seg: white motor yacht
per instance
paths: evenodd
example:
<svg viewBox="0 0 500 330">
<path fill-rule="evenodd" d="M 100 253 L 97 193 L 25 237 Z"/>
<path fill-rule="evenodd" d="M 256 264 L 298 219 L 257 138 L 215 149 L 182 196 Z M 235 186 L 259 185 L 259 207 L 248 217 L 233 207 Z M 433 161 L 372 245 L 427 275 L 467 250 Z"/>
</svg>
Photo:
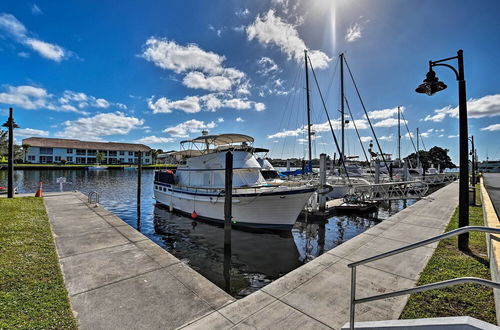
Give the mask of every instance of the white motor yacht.
<svg viewBox="0 0 500 330">
<path fill-rule="evenodd" d="M 233 175 L 232 208 L 233 225 L 245 227 L 277 229 L 291 229 L 304 206 L 317 187 L 300 183 L 293 185 L 289 183 L 283 184 L 273 184 L 266 181 L 261 172 L 262 168 L 253 153 L 253 137 L 241 134 L 231 134 L 209 135 L 205 134 L 195 139 L 180 142 L 182 149 L 187 145 L 194 149 L 183 150 L 179 152 L 186 158 L 185 164 L 179 165 L 176 171 L 159 171 L 155 172 L 154 193 L 156 201 L 173 209 L 189 215 L 193 218 L 197 218 L 219 222 L 224 222 L 225 155 L 229 151 L 233 152 Z"/>
</svg>

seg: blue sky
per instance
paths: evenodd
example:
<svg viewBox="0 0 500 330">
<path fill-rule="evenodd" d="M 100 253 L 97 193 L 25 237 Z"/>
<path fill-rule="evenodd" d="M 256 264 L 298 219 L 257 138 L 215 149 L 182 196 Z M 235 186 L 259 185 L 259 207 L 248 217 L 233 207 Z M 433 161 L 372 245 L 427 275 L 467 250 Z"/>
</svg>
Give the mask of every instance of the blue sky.
<svg viewBox="0 0 500 330">
<path fill-rule="evenodd" d="M 339 92 L 338 54 L 343 51 L 353 72 L 384 152 L 396 153 L 396 107 L 401 106 L 411 132 L 419 126 L 426 148 L 436 145 L 450 149 L 452 157 L 456 162 L 458 149 L 457 88 L 453 73 L 445 68 L 436 68 L 437 76 L 449 85 L 448 89 L 431 97 L 414 93 L 414 89 L 424 79 L 428 61 L 454 56 L 459 48 L 464 50 L 469 110 L 469 129 L 476 139 L 480 158 L 500 158 L 500 81 L 498 1 L 415 1 L 381 0 L 377 1 L 283 0 L 255 1 L 126 1 L 112 1 L 13 1 L 0 3 L 0 115 L 5 119 L 7 107 L 14 107 L 16 120 L 22 128 L 16 131 L 18 140 L 30 136 L 58 137 L 110 141 L 139 142 L 165 150 L 178 149 L 180 140 L 199 135 L 202 128 L 214 133 L 236 132 L 255 136 L 257 146 L 270 147 L 272 157 L 302 157 L 306 154 L 304 141 L 305 107 L 303 50 L 307 47 L 334 126 L 338 126 Z M 336 150 L 315 86 L 311 83 L 313 129 L 317 132 L 313 151 L 331 154 Z M 372 137 L 346 71 L 346 95 L 366 147 Z M 361 155 L 361 150 L 351 123 L 347 130 L 346 149 L 349 155 Z M 409 139 L 404 137 L 402 141 L 403 156 L 412 150 Z"/>
</svg>

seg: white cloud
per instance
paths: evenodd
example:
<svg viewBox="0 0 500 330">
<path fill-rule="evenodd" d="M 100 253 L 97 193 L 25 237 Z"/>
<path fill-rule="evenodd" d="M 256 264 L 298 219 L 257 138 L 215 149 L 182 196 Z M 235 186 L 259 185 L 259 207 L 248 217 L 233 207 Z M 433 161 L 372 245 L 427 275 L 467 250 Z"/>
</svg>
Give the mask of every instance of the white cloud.
<svg viewBox="0 0 500 330">
<path fill-rule="evenodd" d="M 352 42 L 357 40 L 361 38 L 362 36 L 362 28 L 361 24 L 360 24 L 356 22 L 356 23 L 350 25 L 347 30 L 346 32 L 345 39 L 348 42 Z"/>
<path fill-rule="evenodd" d="M 245 120 L 243 118 L 239 117 L 237 117 L 235 121 L 238 122 L 244 122 Z"/>
<path fill-rule="evenodd" d="M 169 143 L 175 141 L 175 138 L 163 137 L 159 137 L 152 135 L 154 136 L 151 136 L 143 137 L 135 141 L 137 143 L 146 144 L 150 144 Z"/>
<path fill-rule="evenodd" d="M 301 127 L 293 130 L 284 130 L 271 135 L 268 135 L 267 139 L 279 138 L 283 138 L 291 136 L 298 136 L 307 132 L 307 126 L 305 125 Z M 326 122 L 318 124 L 312 124 L 311 127 L 312 130 L 317 133 L 320 132 L 331 131 L 330 125 L 327 120 Z M 356 125 L 358 130 L 363 129 L 368 129 L 369 127 L 368 122 L 363 119 L 356 119 Z M 334 130 L 338 130 L 341 128 L 341 124 L 340 120 L 331 120 L 330 122 Z M 354 125 L 347 125 L 344 129 L 354 129 Z"/>
<path fill-rule="evenodd" d="M 33 4 L 31 7 L 31 11 L 33 15 L 42 15 L 43 13 L 43 12 L 39 7 L 37 4 Z"/>
<path fill-rule="evenodd" d="M 473 118 L 492 117 L 500 115 L 500 94 L 495 94 L 491 95 L 487 95 L 480 98 L 472 98 L 468 100 L 467 105 L 467 111 L 468 117 Z M 455 118 L 458 118 L 458 107 L 453 107 L 449 105 L 441 109 L 434 110 L 434 115 L 428 115 L 422 120 L 427 121 L 441 122 L 448 116 Z"/>
<path fill-rule="evenodd" d="M 171 113 L 174 109 L 183 111 L 187 113 L 195 113 L 201 111 L 201 108 L 199 102 L 199 98 L 196 96 L 186 96 L 183 100 L 171 101 L 165 97 L 158 98 L 155 102 L 153 97 L 149 98 L 147 102 L 150 109 L 155 113 Z"/>
<path fill-rule="evenodd" d="M 152 62 L 161 68 L 171 70 L 177 73 L 180 73 L 191 70 L 200 70 L 206 73 L 220 73 L 222 67 L 222 63 L 226 58 L 215 53 L 205 51 L 195 44 L 189 44 L 186 46 L 179 45 L 174 41 L 152 37 L 147 40 L 142 56 L 147 60 Z"/>
<path fill-rule="evenodd" d="M 361 138 L 361 142 L 368 142 L 372 140 L 372 137 L 370 136 L 362 136 Z"/>
<path fill-rule="evenodd" d="M 398 125 L 398 120 L 395 118 L 389 118 L 382 120 L 372 125 L 375 127 L 393 127 Z M 407 123 L 408 122 L 404 120 L 400 120 L 401 124 Z"/>
<path fill-rule="evenodd" d="M 0 16 L 0 30 L 2 30 L 9 35 L 17 42 L 31 48 L 41 56 L 54 61 L 59 62 L 69 57 L 72 53 L 66 50 L 61 46 L 28 36 L 31 34 L 19 20 L 14 16 L 3 12 Z"/>
<path fill-rule="evenodd" d="M 220 37 L 221 37 L 223 31 L 226 30 L 226 27 L 223 27 L 219 29 L 216 29 L 214 26 L 210 25 L 209 24 L 209 29 L 215 32 L 216 32 L 217 36 Z"/>
<path fill-rule="evenodd" d="M 254 102 L 254 107 L 256 111 L 262 111 L 266 109 L 266 107 L 264 103 L 256 102 L 255 104 Z"/>
<path fill-rule="evenodd" d="M 500 124 L 494 124 L 490 125 L 486 127 L 481 128 L 481 131 L 499 131 L 500 129 Z"/>
<path fill-rule="evenodd" d="M 26 35 L 28 32 L 24 25 L 14 16 L 10 14 L 9 14 L 4 13 L 0 14 L 0 29 L 9 34 L 17 39 L 21 39 L 26 38 Z"/>
<path fill-rule="evenodd" d="M 47 131 L 37 129 L 25 128 L 20 128 L 15 130 L 15 135 L 17 135 L 27 137 L 37 136 L 40 137 L 47 137 L 49 134 L 49 132 Z"/>
<path fill-rule="evenodd" d="M 231 98 L 233 99 L 224 100 L 223 104 L 225 107 L 232 108 L 239 110 L 250 109 L 252 106 L 252 102 L 244 99 L 236 98 Z"/>
<path fill-rule="evenodd" d="M 203 103 L 205 108 L 206 108 L 210 111 L 215 111 L 220 108 L 224 106 L 221 100 L 214 94 L 208 94 L 201 97 L 200 98 L 200 99 Z"/>
<path fill-rule="evenodd" d="M 448 138 L 455 138 L 459 137 L 459 135 L 448 135 Z"/>
<path fill-rule="evenodd" d="M 283 21 L 280 17 L 276 16 L 274 10 L 270 9 L 267 13 L 262 16 L 257 16 L 254 22 L 246 27 L 247 37 L 249 41 L 255 39 L 260 43 L 264 45 L 277 45 L 290 59 L 292 58 L 299 63 L 303 62 L 304 56 L 304 49 L 307 49 L 304 41 L 300 38 L 296 27 Z M 308 54 L 312 62 L 314 67 L 319 69 L 326 68 L 331 60 L 324 52 L 317 50 L 310 50 Z"/>
<path fill-rule="evenodd" d="M 198 71 L 189 72 L 184 78 L 182 83 L 189 88 L 194 88 L 203 89 L 211 91 L 225 91 L 231 89 L 232 82 L 229 78 L 222 76 L 210 76 L 206 77 L 204 73 Z"/>
<path fill-rule="evenodd" d="M 224 122 L 224 118 L 220 117 L 218 119 L 217 117 L 217 122 L 220 123 Z"/>
<path fill-rule="evenodd" d="M 368 115 L 370 119 L 384 119 L 389 118 L 395 115 L 397 115 L 398 111 L 398 107 L 393 107 L 395 108 L 387 108 L 387 109 L 368 111 Z M 404 112 L 405 111 L 405 107 L 401 106 L 399 111 Z"/>
<path fill-rule="evenodd" d="M 0 103 L 21 107 L 22 108 L 32 110 L 30 109 L 44 108 L 48 106 L 48 100 L 50 96 L 45 89 L 37 87 L 31 86 L 23 85 L 21 86 L 7 86 L 7 91 L 3 93 L 0 93 Z"/>
<path fill-rule="evenodd" d="M 61 47 L 55 44 L 53 44 L 39 40 L 30 38 L 25 41 L 29 45 L 43 57 L 59 62 L 64 58 L 65 54 L 65 50 Z"/>
<path fill-rule="evenodd" d="M 250 94 L 249 89 L 250 85 L 245 73 L 237 69 L 223 66 L 224 56 L 211 52 L 203 50 L 197 44 L 180 45 L 173 41 L 152 37 L 147 40 L 143 50 L 142 57 L 160 67 L 167 70 L 171 70 L 179 74 L 186 74 L 182 81 L 184 85 L 190 88 L 203 89 L 216 92 L 225 91 L 235 88 L 237 93 L 244 94 Z"/>
<path fill-rule="evenodd" d="M 239 25 L 241 26 L 236 26 L 231 29 L 234 30 L 236 32 L 244 32 L 246 27 L 244 26 L 246 25 Z"/>
<path fill-rule="evenodd" d="M 163 132 L 167 133 L 174 137 L 188 137 L 190 133 L 194 133 L 213 128 L 217 126 L 215 122 L 206 123 L 203 121 L 193 119 L 165 129 L 164 128 Z"/>
<path fill-rule="evenodd" d="M 304 133 L 304 130 L 301 128 L 297 128 L 299 129 L 291 130 L 286 130 L 270 135 L 267 136 L 268 139 L 281 138 L 283 138 L 293 136 L 298 136 Z"/>
<path fill-rule="evenodd" d="M 240 9 L 235 12 L 235 15 L 240 17 L 244 17 L 249 15 L 250 13 L 249 9 L 247 8 L 243 8 L 245 9 Z"/>
<path fill-rule="evenodd" d="M 264 76 L 266 76 L 271 75 L 280 71 L 278 66 L 275 62 L 275 61 L 268 57 L 261 57 L 258 61 L 258 66 L 261 68 L 256 72 Z"/>
<path fill-rule="evenodd" d="M 131 130 L 141 128 L 144 122 L 143 120 L 135 117 L 130 117 L 120 112 L 113 113 L 100 113 L 92 117 L 84 117 L 74 120 L 70 120 L 63 122 L 64 129 L 54 135 L 64 138 L 73 138 L 100 141 L 104 136 L 117 135 L 121 135 L 128 134 Z"/>
<path fill-rule="evenodd" d="M 55 98 L 53 94 L 48 93 L 44 88 L 26 85 L 19 86 L 6 86 L 6 91 L 0 94 L 0 103 L 18 107 L 29 110 L 42 109 L 57 111 L 74 112 L 85 114 L 88 113 L 82 109 L 90 107 L 99 108 L 109 107 L 112 103 L 110 103 L 104 99 L 99 99 L 82 93 L 78 93 L 70 91 L 65 91 L 61 97 Z"/>
<path fill-rule="evenodd" d="M 391 134 L 392 135 L 378 137 L 378 140 L 387 141 L 392 141 L 393 139 L 393 135 Z"/>
<path fill-rule="evenodd" d="M 253 108 L 257 111 L 262 111 L 266 109 L 265 103 L 251 101 L 245 98 L 233 98 L 227 99 L 219 98 L 216 93 L 212 93 L 201 96 L 188 96 L 181 100 L 172 101 L 164 97 L 159 98 L 156 100 L 152 97 L 148 99 L 148 107 L 155 113 L 172 113 L 173 110 L 180 110 L 189 113 L 195 113 L 199 112 L 204 108 L 209 111 L 213 112 L 220 108 L 230 108 L 238 110 L 244 110 Z"/>
</svg>

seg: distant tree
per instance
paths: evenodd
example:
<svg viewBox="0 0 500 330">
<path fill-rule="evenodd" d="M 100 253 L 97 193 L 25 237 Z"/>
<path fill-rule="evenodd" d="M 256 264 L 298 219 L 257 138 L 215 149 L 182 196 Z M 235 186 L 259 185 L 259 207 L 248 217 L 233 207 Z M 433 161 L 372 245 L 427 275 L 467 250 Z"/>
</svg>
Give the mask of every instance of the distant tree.
<svg viewBox="0 0 500 330">
<path fill-rule="evenodd" d="M 163 151 L 162 149 L 153 149 L 151 150 L 152 160 L 153 164 L 156 164 L 157 158 L 158 155 L 164 152 Z"/>
<path fill-rule="evenodd" d="M 105 154 L 99 151 L 97 151 L 95 155 L 96 157 L 97 162 L 100 164 L 105 160 Z"/>
<path fill-rule="evenodd" d="M 441 169 L 450 168 L 456 168 L 456 166 L 451 160 L 448 154 L 449 150 L 436 146 L 434 146 L 428 151 L 419 150 L 419 154 L 420 162 L 423 169 L 426 170 L 434 165 L 436 167 L 440 167 Z M 412 152 L 407 158 L 411 163 L 413 167 L 417 167 L 417 154 Z"/>
</svg>

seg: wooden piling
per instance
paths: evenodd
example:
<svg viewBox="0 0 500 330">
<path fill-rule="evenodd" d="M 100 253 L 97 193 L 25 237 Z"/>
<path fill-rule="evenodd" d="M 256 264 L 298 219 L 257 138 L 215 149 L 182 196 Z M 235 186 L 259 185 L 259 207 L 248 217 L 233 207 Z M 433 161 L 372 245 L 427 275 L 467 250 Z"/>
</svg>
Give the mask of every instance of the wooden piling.
<svg viewBox="0 0 500 330">
<path fill-rule="evenodd" d="M 226 292 L 230 293 L 230 280 L 231 258 L 231 241 L 232 219 L 232 191 L 233 169 L 233 155 L 229 150 L 226 154 L 225 163 L 225 190 L 224 213 L 224 270 L 223 270 L 225 282 L 225 288 Z"/>
<path fill-rule="evenodd" d="M 141 184 L 142 178 L 142 153 L 140 150 L 138 153 L 138 157 L 137 188 L 137 230 L 140 231 L 141 223 L 141 188 L 142 182 Z"/>
</svg>

